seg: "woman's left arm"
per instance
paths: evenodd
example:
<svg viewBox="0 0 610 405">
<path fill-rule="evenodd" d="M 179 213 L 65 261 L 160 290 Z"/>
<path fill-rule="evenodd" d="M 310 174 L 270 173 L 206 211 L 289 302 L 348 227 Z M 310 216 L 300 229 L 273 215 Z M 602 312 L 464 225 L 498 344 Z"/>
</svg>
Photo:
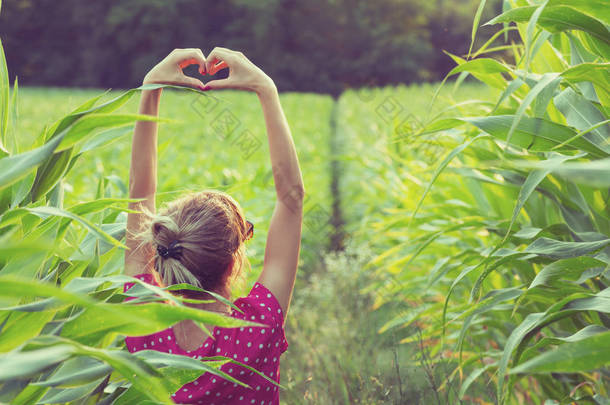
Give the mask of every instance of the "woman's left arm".
<svg viewBox="0 0 610 405">
<path fill-rule="evenodd" d="M 132 143 L 129 185 L 129 198 L 144 200 L 134 203 L 129 203 L 128 208 L 137 211 L 147 210 L 155 213 L 155 197 L 157 185 L 157 139 L 158 123 L 151 121 L 136 121 Z M 196 64 L 200 66 L 199 72 L 205 75 L 205 58 L 200 49 L 176 49 L 150 71 L 144 78 L 143 84 L 149 84 L 158 83 L 184 85 L 202 89 L 203 85 L 200 80 L 183 75 L 182 69 L 189 65 Z M 141 213 L 128 213 L 126 239 L 126 245 L 128 249 L 125 254 L 125 274 L 131 276 L 151 272 L 152 268 L 153 251 L 152 247 L 141 243 L 137 235 L 144 230 L 145 215 Z M 142 90 L 139 113 L 154 116 L 158 115 L 162 89 Z"/>
</svg>

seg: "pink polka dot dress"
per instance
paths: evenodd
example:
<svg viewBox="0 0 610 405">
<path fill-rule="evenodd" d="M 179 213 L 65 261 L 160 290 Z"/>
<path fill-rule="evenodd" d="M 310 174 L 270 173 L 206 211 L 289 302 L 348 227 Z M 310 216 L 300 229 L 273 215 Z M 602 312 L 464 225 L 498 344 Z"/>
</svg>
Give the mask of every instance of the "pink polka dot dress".
<svg viewBox="0 0 610 405">
<path fill-rule="evenodd" d="M 198 358 L 217 356 L 230 357 L 262 372 L 276 382 L 280 383 L 280 357 L 288 348 L 284 328 L 284 315 L 276 298 L 266 287 L 257 282 L 246 297 L 239 298 L 233 302 L 243 313 L 232 310 L 231 316 L 238 319 L 244 319 L 267 325 L 267 327 L 240 327 L 232 328 L 214 327 L 213 334 L 195 350 L 187 351 L 179 347 L 172 327 L 150 335 L 126 337 L 125 342 L 129 351 L 152 350 Z M 248 385 L 250 389 L 231 382 L 207 372 L 194 381 L 185 385 L 172 395 L 172 400 L 177 403 L 214 405 L 229 404 L 279 405 L 279 388 L 247 368 L 229 362 L 219 369 Z M 158 285 L 152 274 L 140 274 L 135 277 L 149 284 Z M 124 292 L 132 287 L 134 283 L 125 283 Z M 135 299 L 135 297 L 127 297 L 125 301 Z"/>
</svg>

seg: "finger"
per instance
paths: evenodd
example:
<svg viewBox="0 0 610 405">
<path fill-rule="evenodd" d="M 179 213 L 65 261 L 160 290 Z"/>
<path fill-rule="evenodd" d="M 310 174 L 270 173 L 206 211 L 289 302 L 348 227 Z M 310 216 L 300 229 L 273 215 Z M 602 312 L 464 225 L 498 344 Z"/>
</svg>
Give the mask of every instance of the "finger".
<svg viewBox="0 0 610 405">
<path fill-rule="evenodd" d="M 197 48 L 190 48 L 186 49 L 176 49 L 172 54 L 172 60 L 180 66 L 180 68 L 184 68 L 184 67 L 192 64 L 196 64 L 200 66 L 200 73 L 201 71 L 201 67 L 206 65 L 206 60 L 201 50 Z"/>
<path fill-rule="evenodd" d="M 206 59 L 203 53 L 200 48 L 195 48 L 195 50 L 200 57 L 201 59 L 199 60 L 204 62 L 200 63 L 199 64 L 199 72 L 201 75 L 205 75 L 206 74 L 206 70 L 205 65 Z"/>
<path fill-rule="evenodd" d="M 212 71 L 213 66 L 222 61 L 226 62 L 229 67 L 235 59 L 235 55 L 229 49 L 219 47 L 215 47 L 209 54 L 205 64 L 206 66 L 206 71 L 208 72 Z"/>
<path fill-rule="evenodd" d="M 178 62 L 179 67 L 182 69 L 190 65 L 199 64 L 199 62 L 198 60 L 193 58 L 189 58 L 189 59 L 182 60 Z"/>
<path fill-rule="evenodd" d="M 181 80 L 185 85 L 202 90 L 205 87 L 203 83 L 198 79 L 187 76 L 184 76 Z"/>
<path fill-rule="evenodd" d="M 225 78 L 227 79 L 213 80 L 208 82 L 204 84 L 204 88 L 205 90 L 214 89 L 222 89 L 233 88 L 234 81 L 230 78 Z"/>
<path fill-rule="evenodd" d="M 209 74 L 212 75 L 216 74 L 217 72 L 221 70 L 229 67 L 227 63 L 225 61 L 221 61 L 219 64 L 213 65 L 211 69 L 209 70 Z"/>
</svg>

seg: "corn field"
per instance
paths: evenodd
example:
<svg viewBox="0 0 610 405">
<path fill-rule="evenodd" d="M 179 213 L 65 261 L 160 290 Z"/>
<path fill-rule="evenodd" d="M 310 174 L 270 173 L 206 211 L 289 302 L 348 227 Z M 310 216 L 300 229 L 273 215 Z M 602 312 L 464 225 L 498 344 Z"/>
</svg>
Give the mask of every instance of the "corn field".
<svg viewBox="0 0 610 405">
<path fill-rule="evenodd" d="M 506 0 L 501 14 L 489 21 L 480 21 L 487 2 L 482 0 L 474 18 L 470 51 L 461 57 L 445 50 L 456 64 L 441 84 L 391 88 L 369 88 L 345 91 L 338 99 L 308 94 L 282 94 L 282 102 L 293 132 L 307 190 L 301 260 L 294 305 L 287 322 L 287 340 L 304 330 L 330 334 L 315 311 L 349 313 L 340 297 L 377 320 L 358 324 L 359 335 L 366 336 L 371 354 L 393 338 L 408 354 L 394 365 L 416 370 L 418 378 L 388 377 L 374 394 L 356 389 L 368 352 L 340 341 L 347 335 L 327 339 L 328 350 L 318 357 L 296 338 L 282 397 L 291 403 L 610 404 L 610 142 L 610 3 L 606 0 Z M 237 383 L 218 369 L 230 359 L 219 357 L 196 359 L 146 350 L 131 354 L 125 349 L 124 336 L 151 334 L 185 319 L 222 326 L 239 326 L 247 323 L 183 305 L 170 291 L 181 287 L 158 288 L 122 275 L 126 218 L 129 140 L 135 121 L 156 119 L 160 124 L 159 202 L 169 201 L 181 192 L 204 186 L 222 189 L 234 195 L 255 222 L 257 235 L 247 250 L 254 271 L 262 266 L 264 239 L 274 202 L 264 127 L 254 97 L 234 92 L 211 95 L 166 84 L 160 119 L 134 114 L 140 89 L 74 96 L 80 105 L 57 120 L 67 92 L 44 93 L 10 83 L 7 62 L 0 46 L 0 404 L 91 404 L 172 403 L 171 394 L 207 371 Z M 351 270 L 326 270 L 337 287 L 333 290 L 316 280 L 325 247 L 335 245 L 340 232 L 350 250 L 372 252 L 358 263 L 337 261 Z M 223 110 L 240 117 L 237 130 L 260 140 L 260 148 L 247 153 L 208 119 Z M 307 366 L 331 376 L 322 385 L 309 387 L 319 396 L 306 397 L 300 390 Z M 478 28 L 484 24 L 498 29 L 491 39 L 475 49 Z M 233 293 L 242 296 L 257 274 L 252 274 Z M 341 371 L 329 355 L 343 353 Z M 122 285 L 130 280 L 139 283 L 125 294 Z M 132 294 L 142 306 L 122 302 Z M 307 306 L 324 296 L 316 311 Z M 312 301 L 300 306 L 300 293 Z M 352 327 L 332 325 L 334 332 Z"/>
<path fill-rule="evenodd" d="M 374 232 L 377 249 L 381 252 L 367 267 L 377 275 L 367 290 L 376 292 L 376 307 L 390 307 L 393 315 L 379 332 L 396 331 L 405 343 L 420 347 L 417 364 L 428 370 L 434 393 L 427 399 L 431 403 L 608 403 L 610 352 L 610 297 L 608 265 L 609 241 L 610 108 L 610 8 L 606 1 L 550 1 L 505 3 L 505 12 L 486 23 L 499 27 L 496 36 L 465 58 L 449 54 L 457 64 L 447 77 L 457 76 L 455 92 L 469 75 L 497 92 L 491 97 L 476 97 L 429 116 L 414 130 L 410 128 L 379 148 L 393 157 L 376 173 L 386 179 L 364 195 L 354 191 L 348 198 L 371 202 L 375 194 L 387 195 L 383 212 L 362 230 L 360 239 Z M 423 139 L 441 146 L 429 169 L 415 145 Z M 360 125 L 376 125 L 357 121 L 358 111 L 345 121 L 345 129 L 355 133 Z M 346 110 L 357 95 L 343 99 Z M 480 22 L 475 18 L 472 38 Z M 498 45 L 506 37 L 510 43 Z"/>
</svg>

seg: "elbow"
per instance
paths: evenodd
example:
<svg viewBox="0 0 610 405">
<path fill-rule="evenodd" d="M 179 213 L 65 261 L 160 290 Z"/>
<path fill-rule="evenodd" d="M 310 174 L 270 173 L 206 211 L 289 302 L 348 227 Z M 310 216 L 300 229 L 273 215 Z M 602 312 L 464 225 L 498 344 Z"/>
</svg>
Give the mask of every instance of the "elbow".
<svg viewBox="0 0 610 405">
<path fill-rule="evenodd" d="M 294 187 L 295 191 L 294 192 L 296 200 L 297 199 L 300 201 L 301 209 L 305 200 L 305 193 L 306 193 L 303 182 Z"/>
<path fill-rule="evenodd" d="M 290 189 L 283 193 L 279 195 L 279 200 L 289 208 L 294 213 L 302 213 L 305 199 L 305 189 L 303 183 L 298 183 L 300 184 L 293 185 Z"/>
</svg>

